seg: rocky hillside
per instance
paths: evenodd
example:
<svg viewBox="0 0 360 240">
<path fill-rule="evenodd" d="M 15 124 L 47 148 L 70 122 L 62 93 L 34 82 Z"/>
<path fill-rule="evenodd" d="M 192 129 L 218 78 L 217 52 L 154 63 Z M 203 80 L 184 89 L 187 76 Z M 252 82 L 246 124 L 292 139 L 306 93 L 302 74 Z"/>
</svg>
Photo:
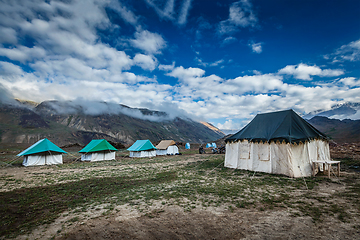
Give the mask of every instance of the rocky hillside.
<svg viewBox="0 0 360 240">
<path fill-rule="evenodd" d="M 360 142 L 360 120 L 356 120 L 344 119 L 346 120 L 331 119 L 324 117 L 317 116 L 307 121 L 319 130 L 328 136 L 336 142 L 343 143 L 349 143 Z"/>
<path fill-rule="evenodd" d="M 104 138 L 110 141 L 128 145 L 139 139 L 149 139 L 154 142 L 164 139 L 171 139 L 184 142 L 202 143 L 214 140 L 223 137 L 223 133 L 208 123 L 203 124 L 184 117 L 175 117 L 171 118 L 167 113 L 145 109 L 136 109 L 122 105 L 94 102 L 96 103 L 81 104 L 69 102 L 46 101 L 34 107 L 22 102 L 18 106 L 0 105 L 0 138 L 2 143 L 32 143 L 42 138 L 46 137 L 53 141 L 60 146 L 75 143 L 84 144 L 88 143 L 91 139 Z"/>
</svg>

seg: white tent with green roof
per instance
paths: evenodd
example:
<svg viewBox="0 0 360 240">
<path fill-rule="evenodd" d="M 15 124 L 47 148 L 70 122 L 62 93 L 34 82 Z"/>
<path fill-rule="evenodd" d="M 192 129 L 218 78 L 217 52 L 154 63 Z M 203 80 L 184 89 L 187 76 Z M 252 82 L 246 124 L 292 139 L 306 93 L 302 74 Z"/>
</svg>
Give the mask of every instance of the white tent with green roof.
<svg viewBox="0 0 360 240">
<path fill-rule="evenodd" d="M 22 152 L 17 155 L 18 156 L 24 156 L 23 165 L 27 166 L 46 165 L 61 164 L 63 163 L 62 158 L 62 154 L 66 152 L 47 139 L 46 138 L 41 140 L 40 140 Z"/>
<path fill-rule="evenodd" d="M 130 150 L 130 157 L 136 157 L 140 158 L 145 157 L 155 157 L 156 155 L 156 150 L 157 148 L 149 141 L 151 140 L 137 140 L 132 146 L 127 149 L 129 152 Z"/>
<path fill-rule="evenodd" d="M 103 139 L 95 139 L 97 140 L 93 140 L 81 150 L 78 152 L 82 153 L 81 158 L 82 161 L 95 161 L 114 160 L 115 158 L 115 152 L 118 150 L 110 144 L 107 140 Z"/>
</svg>

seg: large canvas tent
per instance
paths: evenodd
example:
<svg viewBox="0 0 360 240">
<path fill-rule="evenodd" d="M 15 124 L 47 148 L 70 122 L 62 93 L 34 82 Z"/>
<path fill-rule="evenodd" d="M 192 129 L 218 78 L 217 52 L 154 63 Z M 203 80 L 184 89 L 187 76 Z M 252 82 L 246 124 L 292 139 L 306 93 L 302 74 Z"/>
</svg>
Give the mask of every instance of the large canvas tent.
<svg viewBox="0 0 360 240">
<path fill-rule="evenodd" d="M 179 154 L 179 151 L 177 145 L 176 147 L 176 142 L 172 140 L 162 140 L 156 147 L 156 154 L 159 155 L 172 155 Z"/>
<path fill-rule="evenodd" d="M 251 122 L 238 132 L 225 140 L 226 144 L 225 165 L 226 167 L 277 174 L 281 174 L 293 177 L 311 176 L 312 172 L 312 161 L 330 161 L 330 155 L 328 138 L 292 110 L 282 111 L 262 114 L 258 114 Z"/>
<path fill-rule="evenodd" d="M 139 157 L 137 158 L 146 157 L 155 157 L 156 155 L 156 147 L 154 147 L 152 143 L 148 140 L 137 140 L 132 146 L 127 149 L 129 152 L 130 150 L 130 157 Z"/>
<path fill-rule="evenodd" d="M 115 153 L 117 150 L 116 148 L 112 146 L 109 142 L 104 139 L 95 139 L 97 140 L 93 140 L 81 150 L 78 152 L 82 153 L 81 158 L 82 161 L 97 161 L 110 160 L 114 160 L 115 158 Z"/>
<path fill-rule="evenodd" d="M 47 139 L 46 138 L 41 140 L 40 140 L 22 152 L 17 155 L 18 156 L 24 156 L 23 165 L 26 166 L 47 165 L 60 164 L 64 163 L 63 162 L 62 157 L 62 154 L 66 152 Z"/>
</svg>

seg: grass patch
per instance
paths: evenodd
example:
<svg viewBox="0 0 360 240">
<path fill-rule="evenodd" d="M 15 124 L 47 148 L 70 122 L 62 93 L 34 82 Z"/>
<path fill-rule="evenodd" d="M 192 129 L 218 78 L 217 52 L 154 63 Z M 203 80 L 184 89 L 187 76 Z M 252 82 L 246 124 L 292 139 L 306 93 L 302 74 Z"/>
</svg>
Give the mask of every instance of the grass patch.
<svg viewBox="0 0 360 240">
<path fill-rule="evenodd" d="M 4 236 L 8 237 L 15 236 L 19 233 L 28 231 L 41 224 L 49 223 L 56 219 L 60 213 L 73 208 L 96 201 L 100 202 L 102 199 L 127 190 L 148 185 L 154 185 L 176 180 L 176 173 L 172 172 L 161 172 L 150 178 L 136 179 L 125 177 L 94 178 L 50 186 L 42 187 L 19 189 L 13 191 L 0 193 L 0 212 L 2 213 L 0 217 L 0 236 Z"/>
</svg>

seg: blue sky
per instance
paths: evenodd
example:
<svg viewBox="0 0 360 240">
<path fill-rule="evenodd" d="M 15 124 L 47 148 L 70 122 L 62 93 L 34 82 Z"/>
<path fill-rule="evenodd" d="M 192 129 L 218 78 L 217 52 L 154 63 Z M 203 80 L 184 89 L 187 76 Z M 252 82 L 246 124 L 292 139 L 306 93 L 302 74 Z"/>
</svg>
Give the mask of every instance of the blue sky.
<svg viewBox="0 0 360 240">
<path fill-rule="evenodd" d="M 125 104 L 131 107 L 145 107 L 191 117 L 195 119 L 208 121 L 223 129 L 239 129 L 258 113 L 292 108 L 302 115 L 318 109 L 328 109 L 334 104 L 360 101 L 360 0 L 303 0 L 299 1 L 277 0 L 273 1 L 261 0 L 220 1 L 202 0 L 69 0 L 65 1 L 9 0 L 0 2 L 0 87 L 10 96 L 39 102 L 44 100 L 103 101 Z"/>
</svg>

